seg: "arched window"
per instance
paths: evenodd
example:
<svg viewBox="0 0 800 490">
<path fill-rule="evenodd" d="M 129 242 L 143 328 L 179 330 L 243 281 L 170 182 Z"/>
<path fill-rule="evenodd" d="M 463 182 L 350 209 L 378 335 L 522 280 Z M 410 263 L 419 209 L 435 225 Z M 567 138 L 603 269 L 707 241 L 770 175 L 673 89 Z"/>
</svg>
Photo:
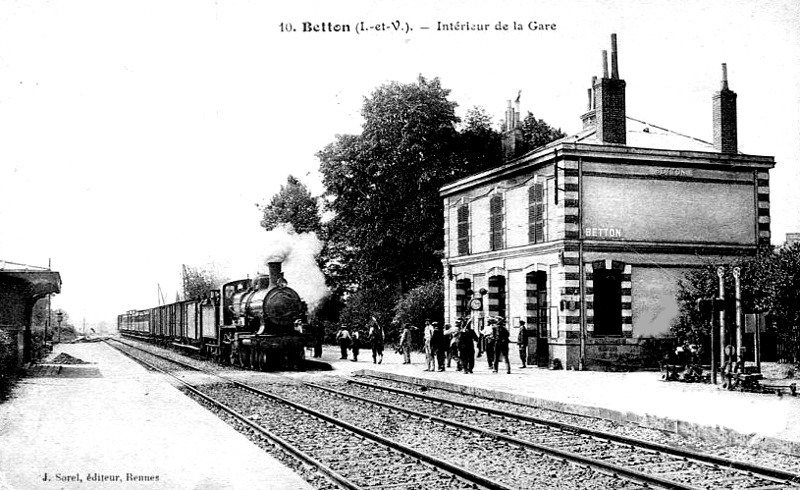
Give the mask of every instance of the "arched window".
<svg viewBox="0 0 800 490">
<path fill-rule="evenodd" d="M 468 307 L 468 303 L 471 298 L 469 296 L 467 292 L 471 290 L 471 283 L 470 279 L 459 279 L 456 283 L 456 317 L 463 317 L 469 313 Z"/>
<path fill-rule="evenodd" d="M 491 276 L 488 280 L 488 308 L 490 316 L 500 316 L 505 318 L 506 314 L 506 282 L 504 276 Z"/>
<path fill-rule="evenodd" d="M 503 247 L 503 197 L 499 195 L 495 195 L 490 200 L 490 250 L 501 250 Z"/>
<path fill-rule="evenodd" d="M 594 336 L 622 336 L 622 270 L 615 268 L 610 269 L 596 268 L 593 271 L 593 288 L 594 332 Z"/>
<path fill-rule="evenodd" d="M 526 297 L 527 319 L 528 328 L 536 332 L 536 337 L 547 337 L 548 314 L 547 285 L 547 276 L 545 272 L 541 271 L 537 271 L 526 274 Z"/>
</svg>

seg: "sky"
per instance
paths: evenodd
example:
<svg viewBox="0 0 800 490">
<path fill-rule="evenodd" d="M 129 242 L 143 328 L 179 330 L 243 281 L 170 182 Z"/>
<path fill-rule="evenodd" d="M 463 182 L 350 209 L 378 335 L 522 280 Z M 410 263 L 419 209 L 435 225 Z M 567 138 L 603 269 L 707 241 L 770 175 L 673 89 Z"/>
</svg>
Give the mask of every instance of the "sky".
<svg viewBox="0 0 800 490">
<path fill-rule="evenodd" d="M 66 310 L 74 322 L 115 322 L 117 313 L 156 306 L 159 287 L 170 301 L 180 286 L 182 265 L 218 264 L 229 278 L 242 278 L 258 269 L 265 238 L 256 204 L 268 202 L 292 173 L 318 195 L 323 191 L 316 153 L 340 135 L 360 132 L 362 100 L 380 85 L 392 81 L 412 83 L 418 75 L 440 78 L 462 116 L 473 106 L 483 107 L 499 125 L 507 102 L 521 92 L 521 109 L 570 134 L 579 131 L 591 77 L 601 75 L 601 50 L 610 48 L 610 33 L 618 35 L 620 77 L 627 81 L 627 116 L 705 140 L 712 140 L 711 96 L 720 87 L 721 63 L 727 63 L 730 88 L 738 94 L 739 149 L 743 153 L 774 156 L 777 164 L 771 175 L 773 244 L 781 244 L 787 232 L 800 232 L 800 22 L 800 4 L 794 0 L 612 1 L 320 1 L 270 2 L 239 0 L 73 0 L 67 1 L 11 0 L 0 2 L 0 260 L 47 267 L 48 263 L 62 276 L 62 293 L 53 297 L 53 307 Z M 442 30 L 456 23 L 489 26 L 488 30 Z M 336 25 L 349 26 L 350 32 L 331 32 Z M 530 29 L 534 22 L 556 29 Z"/>
</svg>

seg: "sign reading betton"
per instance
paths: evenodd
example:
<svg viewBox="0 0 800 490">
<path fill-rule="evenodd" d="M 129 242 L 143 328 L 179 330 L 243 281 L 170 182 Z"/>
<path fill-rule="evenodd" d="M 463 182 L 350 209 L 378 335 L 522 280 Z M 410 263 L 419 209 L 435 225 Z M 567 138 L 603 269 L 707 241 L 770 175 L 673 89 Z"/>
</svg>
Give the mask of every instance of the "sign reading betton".
<svg viewBox="0 0 800 490">
<path fill-rule="evenodd" d="M 587 238 L 612 239 L 622 238 L 623 234 L 623 228 L 587 227 L 584 227 L 584 237 Z"/>
</svg>

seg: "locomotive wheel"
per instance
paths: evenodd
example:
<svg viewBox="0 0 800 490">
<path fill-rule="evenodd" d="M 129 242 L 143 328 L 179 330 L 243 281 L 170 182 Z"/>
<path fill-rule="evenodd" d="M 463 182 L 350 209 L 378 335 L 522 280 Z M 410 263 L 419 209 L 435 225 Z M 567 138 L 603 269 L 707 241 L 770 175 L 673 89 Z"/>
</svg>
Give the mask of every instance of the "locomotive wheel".
<svg viewBox="0 0 800 490">
<path fill-rule="evenodd" d="M 259 355 L 259 370 L 264 371 L 266 371 L 268 363 L 267 357 L 267 353 L 262 351 Z"/>
</svg>

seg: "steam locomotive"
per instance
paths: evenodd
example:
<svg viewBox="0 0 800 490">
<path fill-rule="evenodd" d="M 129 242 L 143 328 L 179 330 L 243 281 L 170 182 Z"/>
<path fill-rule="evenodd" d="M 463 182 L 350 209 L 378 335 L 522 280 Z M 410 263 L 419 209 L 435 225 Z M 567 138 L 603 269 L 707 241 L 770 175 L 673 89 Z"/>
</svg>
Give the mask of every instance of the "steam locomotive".
<svg viewBox="0 0 800 490">
<path fill-rule="evenodd" d="M 261 370 L 282 366 L 295 367 L 303 360 L 306 347 L 312 346 L 312 336 L 302 331 L 308 309 L 295 290 L 289 287 L 282 274 L 280 262 L 269 262 L 269 275 L 228 282 L 205 298 L 181 301 L 144 310 L 132 310 L 118 316 L 118 330 L 122 335 L 191 351 L 213 359 L 220 363 Z"/>
</svg>

